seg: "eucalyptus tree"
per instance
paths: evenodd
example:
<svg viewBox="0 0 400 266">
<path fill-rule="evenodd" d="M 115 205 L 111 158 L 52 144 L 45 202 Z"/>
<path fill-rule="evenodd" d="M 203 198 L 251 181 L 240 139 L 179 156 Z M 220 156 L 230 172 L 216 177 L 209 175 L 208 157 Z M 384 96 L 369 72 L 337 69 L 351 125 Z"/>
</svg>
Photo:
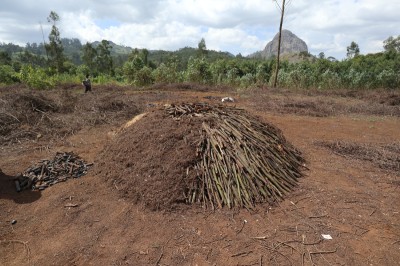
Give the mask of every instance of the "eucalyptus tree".
<svg viewBox="0 0 400 266">
<path fill-rule="evenodd" d="M 93 73 L 92 74 L 97 71 L 96 59 L 97 55 L 97 50 L 93 47 L 91 43 L 87 42 L 82 48 L 82 60 L 85 65 L 91 70 L 89 71 Z"/>
<path fill-rule="evenodd" d="M 97 51 L 96 64 L 97 62 L 97 68 L 100 72 L 104 74 L 113 75 L 113 61 L 111 55 L 111 51 L 112 47 L 109 41 L 103 39 L 96 49 Z"/>
<path fill-rule="evenodd" d="M 52 23 L 51 33 L 50 31 L 49 37 L 49 43 L 44 45 L 48 55 L 49 65 L 55 69 L 60 73 L 64 70 L 64 63 L 66 60 L 63 53 L 64 49 L 61 41 L 60 34 L 60 33 L 56 25 L 56 23 L 61 20 L 59 16 L 56 12 L 52 11 L 51 11 L 47 19 L 48 23 Z"/>
<path fill-rule="evenodd" d="M 349 59 L 353 58 L 359 55 L 360 51 L 359 45 L 356 42 L 352 41 L 350 45 L 347 48 L 347 54 L 346 54 Z"/>
</svg>

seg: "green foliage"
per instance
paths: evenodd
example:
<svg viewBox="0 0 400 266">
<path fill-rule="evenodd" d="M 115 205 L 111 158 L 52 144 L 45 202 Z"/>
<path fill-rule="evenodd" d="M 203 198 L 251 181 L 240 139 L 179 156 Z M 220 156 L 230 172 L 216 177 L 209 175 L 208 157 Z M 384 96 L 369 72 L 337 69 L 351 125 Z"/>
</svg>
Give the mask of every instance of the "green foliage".
<svg viewBox="0 0 400 266">
<path fill-rule="evenodd" d="M 128 82 L 132 84 L 134 84 L 137 79 L 137 75 L 138 73 L 145 65 L 142 59 L 137 55 L 135 57 L 128 61 L 124 64 L 123 69 L 124 75 Z"/>
<path fill-rule="evenodd" d="M 207 49 L 206 45 L 205 40 L 203 37 L 198 44 L 198 54 L 199 56 L 203 56 L 203 57 L 207 55 L 208 52 Z"/>
<path fill-rule="evenodd" d="M 91 74 L 91 70 L 88 66 L 83 64 L 83 65 L 78 66 L 76 70 L 76 75 L 84 77 L 89 74 L 89 75 Z"/>
<path fill-rule="evenodd" d="M 103 41 L 97 46 L 96 51 L 97 49 L 96 66 L 98 72 L 106 74 L 111 76 L 114 74 L 113 65 L 113 61 L 111 55 L 111 50 L 112 46 L 111 46 L 109 41 L 105 40 L 101 40 Z"/>
<path fill-rule="evenodd" d="M 256 70 L 256 76 L 255 76 L 257 84 L 260 85 L 267 84 L 270 78 L 271 78 L 271 74 L 273 65 L 273 61 L 266 61 L 258 64 Z"/>
<path fill-rule="evenodd" d="M 385 51 L 390 52 L 388 51 L 400 52 L 400 35 L 396 37 L 391 36 L 387 39 L 384 42 L 384 47 Z"/>
<path fill-rule="evenodd" d="M 239 85 L 240 80 L 239 73 L 239 69 L 236 67 L 232 67 L 228 69 L 226 74 L 226 78 L 224 83 L 228 85 L 235 86 Z"/>
<path fill-rule="evenodd" d="M 0 65 L 10 65 L 12 64 L 12 60 L 10 54 L 6 52 L 2 51 L 0 51 Z"/>
<path fill-rule="evenodd" d="M 60 18 L 56 12 L 52 11 L 51 10 L 49 17 L 47 18 L 48 22 L 52 22 L 52 29 L 49 35 L 49 44 L 46 44 L 45 46 L 47 53 L 49 61 L 49 65 L 57 70 L 58 74 L 64 71 L 63 67 L 65 59 L 63 52 L 64 49 L 61 41 L 59 29 L 56 26 L 56 22 L 60 20 Z"/>
<path fill-rule="evenodd" d="M 61 41 L 64 51 L 63 51 L 65 55 L 73 64 L 78 65 L 82 64 L 81 51 L 83 46 L 82 45 L 79 39 L 75 38 L 70 39 L 68 38 L 62 38 Z"/>
<path fill-rule="evenodd" d="M 349 58 L 353 58 L 359 55 L 360 51 L 358 44 L 353 41 L 352 41 L 350 45 L 350 46 L 347 47 L 347 57 Z"/>
<path fill-rule="evenodd" d="M 0 83 L 6 84 L 21 82 L 32 88 L 43 89 L 49 89 L 60 83 L 80 82 L 86 74 L 91 74 L 93 83 L 102 84 L 117 82 L 122 82 L 140 86 L 144 86 L 154 83 L 196 82 L 201 84 L 220 85 L 226 85 L 243 88 L 255 86 L 262 87 L 271 83 L 276 63 L 275 59 L 269 60 L 263 60 L 255 58 L 246 58 L 239 55 L 235 57 L 230 54 L 207 50 L 204 39 L 199 42 L 198 49 L 187 47 L 174 52 L 158 51 L 149 51 L 145 49 L 128 49 L 124 55 L 120 54 L 116 57 L 114 49 L 120 47 L 113 43 L 105 40 L 91 44 L 87 42 L 83 47 L 78 39 L 62 39 L 60 47 L 58 29 L 54 26 L 59 19 L 55 12 L 50 12 L 49 21 L 53 22 L 52 32 L 49 36 L 50 42 L 47 47 L 51 64 L 46 59 L 43 44 L 27 44 L 24 50 L 12 44 L 0 44 Z M 296 62 L 283 60 L 278 78 L 280 87 L 307 89 L 374 89 L 379 88 L 400 89 L 400 55 L 399 48 L 400 36 L 387 38 L 384 42 L 384 52 L 365 55 L 360 55 L 358 45 L 353 41 L 348 48 L 346 60 L 339 61 L 332 57 L 326 57 L 324 53 L 320 53 L 318 57 L 305 53 L 300 54 Z M 63 54 L 65 45 L 70 59 L 62 58 L 62 66 L 58 65 L 57 53 L 51 53 L 52 42 L 57 51 Z M 114 58 L 118 58 L 118 63 L 114 65 Z M 72 58 L 81 54 L 83 58 Z"/>
<path fill-rule="evenodd" d="M 0 42 L 0 51 L 1 51 L 5 52 L 9 54 L 18 53 L 23 51 L 23 48 L 18 45 L 11 43 L 6 43 L 2 42 L 1 44 Z"/>
<path fill-rule="evenodd" d="M 244 75 L 240 78 L 240 86 L 243 88 L 247 88 L 253 86 L 256 82 L 255 83 L 256 79 L 255 77 L 252 73 L 248 73 Z"/>
<path fill-rule="evenodd" d="M 391 69 L 387 70 L 386 69 L 382 71 L 382 72 L 378 74 L 377 79 L 379 83 L 380 87 L 393 89 L 395 88 L 399 88 L 400 84 L 400 74 L 398 71 L 397 73 Z"/>
<path fill-rule="evenodd" d="M 145 66 L 137 72 L 134 84 L 137 86 L 144 86 L 152 84 L 154 80 L 152 74 L 152 69 L 146 66 Z"/>
<path fill-rule="evenodd" d="M 30 88 L 39 89 L 39 90 L 46 89 L 50 89 L 55 87 L 56 83 L 54 78 L 42 68 L 38 68 L 28 65 L 24 65 L 21 69 L 18 75 L 18 76 L 22 83 L 26 85 Z"/>
<path fill-rule="evenodd" d="M 82 60 L 88 69 L 88 72 L 85 74 L 92 74 L 97 73 L 96 68 L 97 70 L 96 59 L 97 55 L 97 51 L 88 41 L 82 48 Z"/>
<path fill-rule="evenodd" d="M 20 63 L 24 64 L 28 64 L 34 66 L 44 67 L 47 66 L 47 62 L 45 58 L 42 56 L 34 54 L 26 50 L 23 52 L 18 54 L 17 59 Z"/>
<path fill-rule="evenodd" d="M 185 73 L 186 79 L 184 80 L 191 82 L 195 82 L 203 84 L 207 84 L 211 82 L 212 78 L 212 74 L 210 70 L 210 66 L 206 59 L 204 57 L 200 58 L 196 58 L 192 57 L 189 60 L 187 69 Z"/>
<path fill-rule="evenodd" d="M 92 82 L 98 84 L 104 85 L 105 84 L 110 84 L 115 83 L 115 78 L 112 76 L 104 74 L 101 74 L 99 75 L 94 78 L 93 78 Z"/>
<path fill-rule="evenodd" d="M 15 71 L 12 66 L 8 65 L 0 65 L 0 84 L 12 84 L 18 82 L 19 80 L 17 73 Z"/>
<path fill-rule="evenodd" d="M 172 57 L 166 64 L 162 63 L 159 67 L 154 70 L 153 73 L 154 81 L 157 83 L 172 83 L 179 82 L 179 73 L 177 69 L 178 67 L 178 63 L 176 57 Z"/>
</svg>

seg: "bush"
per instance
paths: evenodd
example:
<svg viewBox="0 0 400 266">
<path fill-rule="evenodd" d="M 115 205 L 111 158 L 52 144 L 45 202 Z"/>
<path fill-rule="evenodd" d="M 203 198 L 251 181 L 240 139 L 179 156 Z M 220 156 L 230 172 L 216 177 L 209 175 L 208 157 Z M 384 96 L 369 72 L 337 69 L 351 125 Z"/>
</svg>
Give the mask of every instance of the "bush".
<svg viewBox="0 0 400 266">
<path fill-rule="evenodd" d="M 29 65 L 24 65 L 21 69 L 18 75 L 18 76 L 22 83 L 26 85 L 30 88 L 39 89 L 39 90 L 44 89 L 51 89 L 55 87 L 56 83 L 55 79 L 47 73 L 44 69 L 40 68 L 36 68 Z"/>
<path fill-rule="evenodd" d="M 123 69 L 124 75 L 128 82 L 131 83 L 135 83 L 136 77 L 137 79 L 137 74 L 141 69 L 145 67 L 145 65 L 142 59 L 138 56 L 137 56 L 131 60 L 126 62 L 123 67 Z"/>
<path fill-rule="evenodd" d="M 152 69 L 146 66 L 145 66 L 136 73 L 136 77 L 134 83 L 137 86 L 144 86 L 149 85 L 153 83 Z"/>
<path fill-rule="evenodd" d="M 204 57 L 200 58 L 195 58 L 191 57 L 189 60 L 188 65 L 186 72 L 186 81 L 193 82 L 197 82 L 203 84 L 207 84 L 211 83 L 212 79 L 212 74 L 210 70 L 210 66 L 209 64 Z"/>
<path fill-rule="evenodd" d="M 240 80 L 240 86 L 244 88 L 246 88 L 250 87 L 256 83 L 255 80 L 256 82 L 256 80 L 253 74 L 249 73 L 247 73 L 247 74 L 241 77 Z"/>
<path fill-rule="evenodd" d="M 153 71 L 153 77 L 155 82 L 158 83 L 174 83 L 178 81 L 178 74 L 179 74 L 176 69 L 177 68 L 172 65 L 168 66 L 166 64 L 162 63 L 161 63 L 159 67 Z"/>
<path fill-rule="evenodd" d="M 391 70 L 383 70 L 377 77 L 381 87 L 386 88 L 394 89 L 395 88 L 399 88 L 400 86 L 400 74 L 396 74 L 395 71 Z"/>
<path fill-rule="evenodd" d="M 0 65 L 0 83 L 5 84 L 12 84 L 20 81 L 19 80 L 17 73 L 14 70 L 12 66 L 8 65 Z"/>
</svg>

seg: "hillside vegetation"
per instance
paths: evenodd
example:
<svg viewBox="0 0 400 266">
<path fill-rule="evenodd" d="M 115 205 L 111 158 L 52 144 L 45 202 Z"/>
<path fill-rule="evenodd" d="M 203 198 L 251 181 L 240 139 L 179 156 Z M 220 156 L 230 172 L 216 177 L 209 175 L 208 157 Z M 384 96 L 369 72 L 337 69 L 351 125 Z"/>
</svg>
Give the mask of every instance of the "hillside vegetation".
<svg viewBox="0 0 400 266">
<path fill-rule="evenodd" d="M 53 27 L 47 44 L 27 43 L 24 48 L 14 44 L 0 44 L 0 84 L 22 83 L 29 87 L 40 89 L 50 89 L 61 83 L 80 83 L 86 74 L 90 74 L 94 83 L 111 83 L 115 82 L 137 86 L 145 86 L 157 83 L 168 83 L 191 82 L 212 85 L 225 85 L 241 88 L 270 86 L 275 72 L 276 58 L 264 59 L 256 54 L 250 57 L 236 56 L 226 52 L 220 52 L 208 50 L 204 39 L 200 41 L 197 48 L 186 47 L 175 51 L 170 51 L 139 49 L 121 46 L 107 40 L 91 43 L 82 44 L 78 39 L 69 39 L 61 38 L 54 19 Z M 307 52 L 285 55 L 279 71 L 278 80 L 279 87 L 307 89 L 400 89 L 400 36 L 387 38 L 383 43 L 384 52 L 362 55 L 357 44 L 353 41 L 348 48 L 347 58 L 339 61 L 332 57 L 327 57 L 322 53 L 315 57 Z"/>
</svg>

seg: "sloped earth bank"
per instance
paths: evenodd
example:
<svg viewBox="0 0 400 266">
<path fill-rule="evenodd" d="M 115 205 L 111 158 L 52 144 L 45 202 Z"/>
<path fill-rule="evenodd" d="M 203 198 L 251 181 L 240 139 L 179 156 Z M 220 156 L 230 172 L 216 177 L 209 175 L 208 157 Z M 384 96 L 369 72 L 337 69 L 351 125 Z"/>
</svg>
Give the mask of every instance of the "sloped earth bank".
<svg viewBox="0 0 400 266">
<path fill-rule="evenodd" d="M 80 88 L 69 88 L 72 98 L 68 112 L 61 112 L 64 105 L 62 90 L 49 91 L 45 96 L 57 103 L 56 108 L 37 111 L 27 108 L 26 113 L 29 119 L 32 111 L 35 123 L 28 124 L 32 119 L 23 120 L 22 111 L 10 106 L 10 89 L 0 89 L 1 121 L 11 121 L 14 126 L 1 128 L 14 134 L 12 138 L 3 135 L 0 151 L 0 238 L 0 265 L 279 265 L 398 265 L 400 257 L 400 174 L 395 170 L 400 138 L 399 106 L 394 100 L 399 95 L 392 92 L 377 94 L 340 92 L 329 94 L 316 92 L 307 94 L 268 90 L 237 94 L 224 89 L 223 93 L 206 88 L 187 87 L 176 90 L 170 87 L 166 90 L 155 88 L 151 91 L 137 91 L 127 88 L 101 88 L 90 95 L 82 95 Z M 166 103 L 181 101 L 194 101 L 215 102 L 222 96 L 234 96 L 238 106 L 281 129 L 287 140 L 302 151 L 309 169 L 296 190 L 277 206 L 263 205 L 253 212 L 222 209 L 214 212 L 194 207 L 161 211 L 152 211 L 128 198 L 121 196 L 119 184 L 105 181 L 96 175 L 96 164 L 100 154 L 123 124 L 137 113 L 150 112 L 153 108 Z M 73 151 L 89 162 L 95 162 L 94 168 L 86 176 L 56 185 L 40 192 L 25 191 L 16 193 L 12 177 L 39 160 L 52 157 L 58 151 Z M 375 156 L 344 156 L 330 143 L 344 143 L 348 146 L 380 151 L 389 144 L 393 146 L 389 169 L 369 159 Z M 24 88 L 11 88 L 15 96 L 28 93 Z M 23 134 L 20 140 L 14 129 L 31 131 L 36 134 Z M 61 126 L 62 134 L 53 127 L 48 129 L 44 123 Z M 332 240 L 324 240 L 321 234 L 331 235 Z M 100 108 L 107 102 L 112 103 L 109 108 Z M 68 132 L 68 125 L 75 129 Z"/>
</svg>

